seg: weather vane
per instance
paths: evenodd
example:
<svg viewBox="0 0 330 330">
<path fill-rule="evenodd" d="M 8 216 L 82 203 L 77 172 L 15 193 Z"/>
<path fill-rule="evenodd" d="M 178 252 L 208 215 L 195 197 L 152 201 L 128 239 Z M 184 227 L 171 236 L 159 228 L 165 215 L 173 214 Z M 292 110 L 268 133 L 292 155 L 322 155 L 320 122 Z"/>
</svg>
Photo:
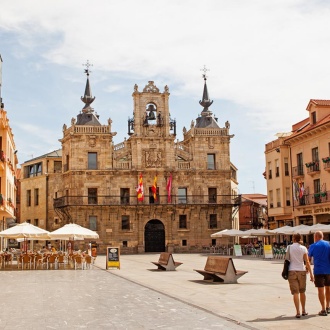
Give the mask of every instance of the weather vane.
<svg viewBox="0 0 330 330">
<path fill-rule="evenodd" d="M 85 64 L 81 64 L 87 68 L 84 70 L 87 75 L 88 77 L 89 75 L 89 74 L 91 71 L 89 69 L 90 66 L 93 66 L 93 64 L 90 64 L 89 61 L 88 59 L 87 62 Z"/>
<path fill-rule="evenodd" d="M 203 77 L 205 81 L 207 77 L 206 74 L 207 71 L 211 71 L 208 69 L 207 69 L 205 65 L 204 65 L 203 69 L 199 70 L 204 72 L 202 76 L 203 76 Z"/>
</svg>

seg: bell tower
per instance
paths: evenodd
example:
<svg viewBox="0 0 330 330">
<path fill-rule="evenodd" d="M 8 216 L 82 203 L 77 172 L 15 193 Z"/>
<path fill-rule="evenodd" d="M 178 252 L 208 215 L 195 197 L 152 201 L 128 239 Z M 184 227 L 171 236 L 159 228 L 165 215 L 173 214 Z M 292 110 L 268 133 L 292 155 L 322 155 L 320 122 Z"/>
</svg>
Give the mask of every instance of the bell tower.
<svg viewBox="0 0 330 330">
<path fill-rule="evenodd" d="M 173 148 L 176 135 L 176 121 L 170 118 L 169 107 L 169 89 L 166 85 L 162 94 L 152 80 L 149 82 L 140 93 L 137 85 L 134 86 L 133 99 L 134 104 L 133 117 L 128 119 L 128 134 L 130 137 L 127 143 L 131 143 L 132 151 L 134 150 L 132 157 L 133 162 L 136 169 L 147 168 L 162 168 L 174 161 L 174 155 Z"/>
</svg>

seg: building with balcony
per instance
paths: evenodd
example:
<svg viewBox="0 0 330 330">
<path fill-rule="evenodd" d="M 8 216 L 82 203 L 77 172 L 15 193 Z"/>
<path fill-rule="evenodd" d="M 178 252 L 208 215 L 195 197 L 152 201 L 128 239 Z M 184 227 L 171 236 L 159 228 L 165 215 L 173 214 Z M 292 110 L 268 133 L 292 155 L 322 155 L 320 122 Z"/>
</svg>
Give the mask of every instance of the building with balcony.
<svg viewBox="0 0 330 330">
<path fill-rule="evenodd" d="M 84 102 L 83 108 L 76 118 L 72 118 L 70 125 L 63 124 L 61 143 L 61 158 L 55 160 L 62 163 L 60 172 L 54 171 L 41 161 L 41 167 L 36 166 L 32 173 L 40 173 L 40 177 L 28 177 L 31 167 L 36 165 L 36 159 L 23 164 L 22 201 L 29 202 L 29 193 L 33 204 L 34 189 L 39 189 L 39 200 L 45 190 L 48 201 L 48 209 L 37 218 L 45 220 L 45 228 L 51 231 L 69 222 L 73 222 L 98 232 L 100 238 L 96 243 L 100 252 L 105 252 L 107 246 L 120 246 L 123 253 L 160 252 L 164 251 L 175 252 L 202 251 L 202 246 L 211 244 L 211 234 L 223 229 L 230 229 L 233 225 L 233 211 L 239 204 L 240 199 L 237 193 L 232 194 L 233 175 L 237 184 L 236 169 L 230 162 L 230 125 L 228 120 L 222 128 L 209 108 L 213 102 L 209 97 L 205 74 L 203 96 L 200 102 L 202 110 L 198 118 L 191 120 L 188 128 L 183 127 L 183 141 L 178 141 L 176 122 L 170 115 L 169 99 L 170 95 L 168 86 L 161 92 L 152 80 L 141 89 L 135 84 L 133 91 L 133 115 L 128 120 L 128 138 L 118 144 L 113 144 L 113 137 L 117 134 L 112 129 L 112 118 L 103 125 L 91 105 L 94 99 L 91 92 L 88 69 L 84 96 L 80 99 Z M 32 219 L 33 209 L 22 205 L 22 220 Z M 32 187 L 32 182 L 42 178 L 44 183 Z M 49 205 L 53 199 L 53 208 Z"/>
<path fill-rule="evenodd" d="M 330 224 L 330 191 L 327 185 L 330 181 L 330 100 L 319 100 L 311 99 L 307 107 L 308 117 L 298 123 L 293 125 L 291 133 L 280 134 L 277 140 L 271 142 L 266 145 L 265 153 L 266 159 L 266 171 L 269 217 L 273 221 L 275 226 L 280 226 L 285 224 L 294 225 L 304 224 L 309 225 L 319 223 Z M 279 178 L 273 175 L 274 170 L 279 174 Z"/>
<path fill-rule="evenodd" d="M 0 55 L 0 230 L 3 230 L 15 224 L 16 222 L 16 203 L 17 183 L 16 174 L 18 161 L 16 148 L 14 140 L 14 135 L 10 126 L 8 117 L 6 112 L 1 94 L 2 79 L 1 75 L 2 71 L 2 60 Z M 1 238 L 1 249 L 8 247 L 8 241 Z"/>
</svg>

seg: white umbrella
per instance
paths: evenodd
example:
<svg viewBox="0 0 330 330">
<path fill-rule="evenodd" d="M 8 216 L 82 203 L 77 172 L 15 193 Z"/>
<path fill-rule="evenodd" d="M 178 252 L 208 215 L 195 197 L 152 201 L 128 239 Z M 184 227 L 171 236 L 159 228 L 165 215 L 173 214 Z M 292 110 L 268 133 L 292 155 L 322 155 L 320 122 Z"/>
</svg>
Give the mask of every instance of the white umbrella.
<svg viewBox="0 0 330 330">
<path fill-rule="evenodd" d="M 0 232 L 0 237 L 8 238 L 13 239 L 25 238 L 26 239 L 36 239 L 45 240 L 49 239 L 49 232 L 43 229 L 26 222 L 24 222 Z"/>
<path fill-rule="evenodd" d="M 99 236 L 96 232 L 89 229 L 76 224 L 70 223 L 71 224 L 67 224 L 60 228 L 54 231 L 49 233 L 50 238 L 52 239 L 69 240 L 73 239 L 76 240 L 81 240 L 86 238 L 93 239 L 97 239 L 100 237 Z"/>
<path fill-rule="evenodd" d="M 316 224 L 312 226 L 311 227 L 310 233 L 311 231 L 311 233 L 315 233 L 317 231 L 322 231 L 324 233 L 330 233 L 330 225 L 324 224 L 318 223 L 320 224 Z"/>
<path fill-rule="evenodd" d="M 24 241 L 29 240 L 46 240 L 50 238 L 49 236 L 49 232 L 43 229 L 33 225 L 27 222 L 23 222 L 13 227 L 7 229 L 1 232 L 0 233 L 0 237 L 3 237 L 9 239 L 23 239 Z M 25 245 L 25 250 L 27 250 L 27 245 Z"/>
<path fill-rule="evenodd" d="M 244 231 L 245 235 L 254 236 L 266 236 L 275 235 L 275 233 L 273 233 L 267 229 L 259 228 L 261 229 L 250 229 L 246 231 Z"/>
<path fill-rule="evenodd" d="M 242 236 L 246 235 L 244 231 L 236 230 L 238 229 L 227 229 L 220 231 L 210 235 L 212 236 L 210 237 L 227 237 Z"/>
<path fill-rule="evenodd" d="M 293 227 L 291 226 L 282 226 L 284 227 L 280 227 L 272 230 L 268 230 L 267 232 L 277 234 L 290 235 L 291 231 L 292 233 L 292 229 Z"/>
</svg>

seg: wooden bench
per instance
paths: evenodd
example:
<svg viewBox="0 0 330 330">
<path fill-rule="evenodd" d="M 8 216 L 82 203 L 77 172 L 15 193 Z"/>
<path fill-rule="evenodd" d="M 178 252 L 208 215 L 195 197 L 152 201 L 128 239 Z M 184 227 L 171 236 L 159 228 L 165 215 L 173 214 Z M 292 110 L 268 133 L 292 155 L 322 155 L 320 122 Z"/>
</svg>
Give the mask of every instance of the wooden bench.
<svg viewBox="0 0 330 330">
<path fill-rule="evenodd" d="M 165 270 L 172 271 L 177 270 L 175 269 L 183 263 L 179 262 L 175 262 L 171 253 L 163 252 L 160 255 L 158 262 L 151 262 L 154 264 L 158 267 L 159 270 Z"/>
<path fill-rule="evenodd" d="M 247 271 L 236 270 L 231 257 L 212 256 L 208 256 L 206 264 L 203 270 L 199 270 L 193 269 L 197 272 L 204 276 L 204 280 L 212 280 L 213 282 L 230 283 L 237 283 L 237 279 L 247 273 Z"/>
</svg>

